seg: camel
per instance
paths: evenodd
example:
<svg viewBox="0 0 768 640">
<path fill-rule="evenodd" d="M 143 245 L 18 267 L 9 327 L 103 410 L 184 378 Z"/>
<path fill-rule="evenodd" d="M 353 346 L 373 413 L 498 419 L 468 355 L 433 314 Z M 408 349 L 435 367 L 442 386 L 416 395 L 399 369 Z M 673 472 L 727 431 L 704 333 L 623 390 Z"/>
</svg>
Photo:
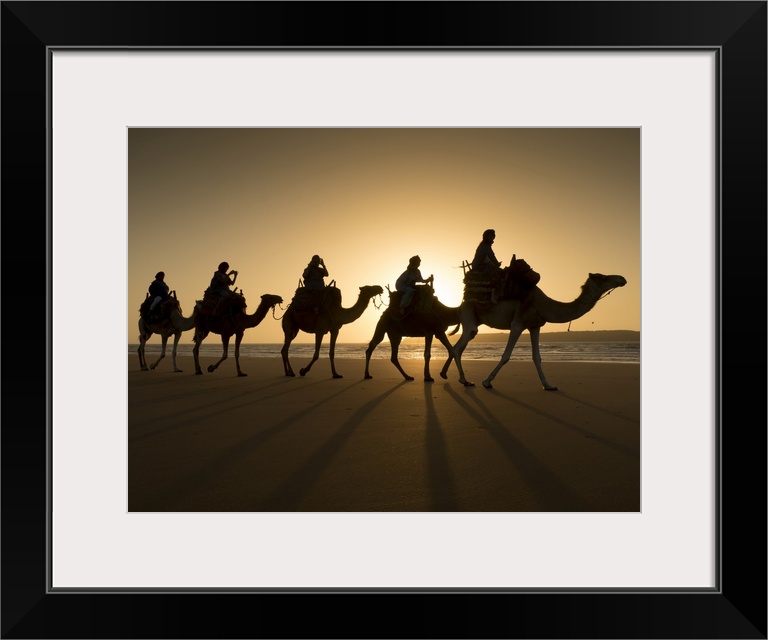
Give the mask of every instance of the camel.
<svg viewBox="0 0 768 640">
<path fill-rule="evenodd" d="M 318 359 L 322 341 L 325 334 L 330 333 L 329 359 L 333 378 L 343 378 L 336 370 L 334 359 L 336 339 L 342 326 L 353 322 L 361 316 L 372 299 L 377 295 L 383 294 L 383 288 L 378 285 L 368 285 L 359 287 L 360 292 L 357 300 L 352 307 L 346 308 L 341 307 L 341 293 L 336 287 L 328 285 L 324 290 L 326 302 L 318 307 L 296 305 L 296 295 L 283 316 L 282 325 L 285 339 L 281 352 L 286 376 L 294 377 L 295 375 L 289 362 L 288 355 L 290 345 L 300 330 L 315 335 L 315 350 L 311 360 L 306 367 L 300 369 L 300 376 L 305 376 Z"/>
<path fill-rule="evenodd" d="M 461 356 L 466 346 L 477 335 L 479 324 L 502 330 L 509 329 L 510 333 L 507 344 L 498 364 L 482 383 L 486 389 L 491 389 L 493 380 L 501 369 L 509 360 L 517 340 L 525 329 L 529 331 L 532 350 L 532 358 L 544 390 L 558 390 L 548 382 L 542 369 L 539 345 L 540 328 L 547 323 L 566 323 L 581 317 L 591 310 L 600 299 L 616 288 L 625 286 L 627 282 L 623 276 L 590 273 L 577 298 L 567 303 L 552 300 L 537 286 L 533 287 L 520 299 L 504 300 L 494 303 L 461 302 L 461 336 L 454 346 L 454 357 L 460 374 L 460 382 L 466 386 L 475 386 L 467 381 L 460 366 Z M 450 355 L 440 374 L 445 379 L 451 360 Z M 458 333 L 458 327 L 450 335 Z"/>
<path fill-rule="evenodd" d="M 365 379 L 371 379 L 369 368 L 370 359 L 376 347 L 383 340 L 385 333 L 389 337 L 391 350 L 391 361 L 407 381 L 411 381 L 415 378 L 405 373 L 398 359 L 398 350 L 403 337 L 425 337 L 424 358 L 424 382 L 433 382 L 429 367 L 430 363 L 432 341 L 435 336 L 445 347 L 449 354 L 449 358 L 453 358 L 453 347 L 446 335 L 446 330 L 451 326 L 460 324 L 460 307 L 449 307 L 443 304 L 435 297 L 431 286 L 417 286 L 417 294 L 412 303 L 412 310 L 404 316 L 398 306 L 400 297 L 396 294 L 391 294 L 390 306 L 383 313 L 375 328 L 374 334 L 366 351 Z"/>
<path fill-rule="evenodd" d="M 209 313 L 200 313 L 196 316 L 193 353 L 195 364 L 195 375 L 201 375 L 202 371 L 199 362 L 199 352 L 200 346 L 207 335 L 212 332 L 220 335 L 222 340 L 223 353 L 221 358 L 214 364 L 208 366 L 208 371 L 212 373 L 217 369 L 222 362 L 228 358 L 228 347 L 231 336 L 235 334 L 235 360 L 238 378 L 248 376 L 241 369 L 239 361 L 239 349 L 245 330 L 259 325 L 269 310 L 283 301 L 282 297 L 270 294 L 263 294 L 259 305 L 253 314 L 247 314 L 244 307 L 237 309 L 230 308 L 222 315 L 213 315 Z"/>
<path fill-rule="evenodd" d="M 182 372 L 176 363 L 177 347 L 182 333 L 191 329 L 195 326 L 196 315 L 199 311 L 199 305 L 196 305 L 190 317 L 184 317 L 174 290 L 171 298 L 161 304 L 160 313 L 149 317 L 147 304 L 149 297 L 142 306 L 138 323 L 139 331 L 139 341 L 138 354 L 141 371 L 154 370 L 165 356 L 168 338 L 172 335 L 174 336 L 172 353 L 173 367 L 174 372 Z M 155 362 L 147 366 L 145 355 L 145 345 L 153 333 L 160 335 L 162 342 L 161 354 Z"/>
</svg>

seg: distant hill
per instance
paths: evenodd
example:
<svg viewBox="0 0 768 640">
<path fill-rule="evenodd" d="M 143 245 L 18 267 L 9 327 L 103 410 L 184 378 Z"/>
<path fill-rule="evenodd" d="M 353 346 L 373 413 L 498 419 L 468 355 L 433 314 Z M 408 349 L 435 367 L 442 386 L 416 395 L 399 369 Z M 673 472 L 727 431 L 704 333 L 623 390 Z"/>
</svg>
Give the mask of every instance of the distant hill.
<svg viewBox="0 0 768 640">
<path fill-rule="evenodd" d="M 603 330 L 601 331 L 573 331 L 551 332 L 541 332 L 539 342 L 640 342 L 640 332 L 627 330 Z M 491 332 L 489 333 L 480 333 L 475 337 L 474 342 L 506 342 L 508 338 L 508 332 Z M 407 340 L 423 341 L 423 338 L 407 338 Z M 449 338 L 453 343 L 459 334 Z M 527 331 L 520 339 L 527 340 Z"/>
</svg>

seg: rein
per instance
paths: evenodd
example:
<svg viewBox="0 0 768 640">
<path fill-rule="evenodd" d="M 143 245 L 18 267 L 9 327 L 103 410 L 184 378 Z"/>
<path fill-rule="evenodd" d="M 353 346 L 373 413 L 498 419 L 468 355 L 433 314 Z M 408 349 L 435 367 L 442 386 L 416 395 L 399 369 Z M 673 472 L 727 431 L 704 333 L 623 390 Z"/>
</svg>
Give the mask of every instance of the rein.
<svg viewBox="0 0 768 640">
<path fill-rule="evenodd" d="M 281 320 L 285 314 L 285 311 L 288 309 L 284 310 L 283 309 L 281 305 L 278 303 L 277 305 L 273 305 L 272 308 L 272 315 L 275 320 Z M 279 306 L 281 310 L 282 311 L 283 311 L 283 315 L 279 318 L 275 316 L 275 306 Z"/>
</svg>

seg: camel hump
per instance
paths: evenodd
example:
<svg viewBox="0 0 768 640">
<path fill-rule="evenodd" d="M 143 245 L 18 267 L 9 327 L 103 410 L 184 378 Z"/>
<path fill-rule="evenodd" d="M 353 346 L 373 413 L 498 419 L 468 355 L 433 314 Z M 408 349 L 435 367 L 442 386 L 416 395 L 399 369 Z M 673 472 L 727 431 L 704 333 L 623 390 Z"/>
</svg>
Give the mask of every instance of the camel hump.
<svg viewBox="0 0 768 640">
<path fill-rule="evenodd" d="M 433 304 L 435 297 L 433 288 L 428 285 L 416 285 L 416 292 L 413 303 L 416 310 L 425 312 L 430 310 Z"/>
<path fill-rule="evenodd" d="M 390 298 L 389 305 L 390 307 L 394 307 L 399 306 L 401 300 L 403 296 L 403 292 L 397 291 L 389 291 L 389 300 Z"/>
<path fill-rule="evenodd" d="M 539 283 L 541 276 L 523 259 L 517 259 L 514 255 L 509 267 L 505 269 L 505 276 L 503 294 L 503 299 L 520 299 L 524 297 Z"/>
<path fill-rule="evenodd" d="M 326 303 L 332 306 L 341 306 L 342 295 L 340 289 L 332 285 L 329 285 L 323 290 L 325 294 L 325 298 L 324 299 Z"/>
<path fill-rule="evenodd" d="M 426 312 L 430 310 L 436 298 L 432 287 L 427 285 L 417 285 L 415 294 L 409 306 L 413 310 Z M 390 291 L 389 294 L 390 299 L 389 306 L 393 308 L 398 308 L 404 294 L 398 291 Z"/>
<path fill-rule="evenodd" d="M 173 310 L 177 310 L 181 312 L 180 304 L 175 297 L 170 297 L 160 303 L 154 310 L 149 311 L 154 298 L 150 297 L 144 300 L 139 308 L 140 317 L 146 321 L 153 322 L 158 322 L 169 319 Z"/>
<path fill-rule="evenodd" d="M 328 286 L 321 288 L 316 288 L 300 287 L 296 289 L 290 305 L 296 311 L 311 310 L 313 313 L 326 312 L 333 308 L 341 307 L 341 293 L 339 289 L 334 286 Z"/>
<path fill-rule="evenodd" d="M 199 308 L 198 312 L 203 315 L 218 316 L 229 315 L 243 311 L 246 307 L 246 301 L 244 296 L 235 292 L 229 292 L 229 296 L 223 296 L 216 291 L 209 288 L 204 293 L 203 300 L 198 302 Z"/>
</svg>

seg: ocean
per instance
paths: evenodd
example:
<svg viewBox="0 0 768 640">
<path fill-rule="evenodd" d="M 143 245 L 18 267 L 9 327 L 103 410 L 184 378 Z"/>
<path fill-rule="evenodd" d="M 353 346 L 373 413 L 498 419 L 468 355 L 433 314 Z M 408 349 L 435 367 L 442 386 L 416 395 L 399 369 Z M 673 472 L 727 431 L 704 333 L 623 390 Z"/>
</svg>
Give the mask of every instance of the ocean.
<svg viewBox="0 0 768 640">
<path fill-rule="evenodd" d="M 540 342 L 541 360 L 548 361 L 640 363 L 640 341 L 595 342 Z M 470 342 L 462 356 L 462 360 L 498 360 L 503 353 L 505 342 Z M 280 357 L 282 343 L 268 344 L 240 344 L 240 358 Z M 409 340 L 400 344 L 398 358 L 403 361 L 423 359 L 424 340 Z M 365 359 L 365 353 L 368 343 L 336 343 L 336 358 Z M 314 344 L 293 342 L 290 347 L 289 356 L 293 360 L 310 359 L 314 351 Z M 212 335 L 201 345 L 200 354 L 206 357 L 220 357 L 222 349 L 220 340 L 217 335 Z M 531 360 L 531 350 L 529 338 L 525 334 L 512 351 L 511 360 Z M 372 354 L 372 359 L 389 359 L 391 354 L 389 342 L 381 342 Z M 443 360 L 447 357 L 447 350 L 435 339 L 431 351 L 432 362 Z M 145 350 L 147 356 L 161 353 L 160 339 L 155 336 L 147 344 Z M 177 355 L 191 355 L 193 345 L 186 341 L 178 345 Z M 327 336 L 320 350 L 320 358 L 328 358 Z M 139 344 L 129 344 L 129 354 L 135 355 Z M 166 357 L 172 354 L 172 338 L 167 345 Z M 229 344 L 229 356 L 234 357 L 234 343 Z"/>
</svg>

